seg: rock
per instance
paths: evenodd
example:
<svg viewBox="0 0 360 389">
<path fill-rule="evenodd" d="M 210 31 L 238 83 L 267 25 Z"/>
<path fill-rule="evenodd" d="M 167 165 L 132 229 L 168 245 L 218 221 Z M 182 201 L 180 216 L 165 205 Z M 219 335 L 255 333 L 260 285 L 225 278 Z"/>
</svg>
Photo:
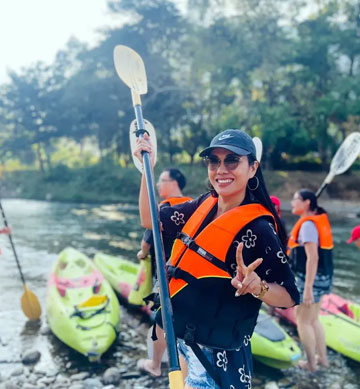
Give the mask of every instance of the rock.
<svg viewBox="0 0 360 389">
<path fill-rule="evenodd" d="M 45 377 L 41 378 L 38 380 L 38 384 L 48 386 L 54 382 L 56 377 L 54 376 L 52 377 Z"/>
<path fill-rule="evenodd" d="M 101 382 L 98 378 L 87 378 L 84 382 L 84 389 L 102 389 L 103 387 L 102 383 Z"/>
<path fill-rule="evenodd" d="M 53 368 L 54 369 L 50 369 L 46 372 L 46 376 L 49 377 L 54 377 L 54 378 L 58 375 L 58 371 L 57 370 Z"/>
<path fill-rule="evenodd" d="M 83 383 L 74 383 L 76 384 L 72 384 L 69 388 L 70 389 L 84 389 L 85 387 Z"/>
<path fill-rule="evenodd" d="M 45 326 L 41 328 L 40 333 L 42 335 L 46 336 L 51 334 L 51 330 L 49 326 Z"/>
<path fill-rule="evenodd" d="M 41 356 L 41 354 L 39 351 L 35 350 L 28 350 L 30 351 L 26 351 L 22 357 L 22 363 L 25 364 L 36 364 L 39 360 Z"/>
<path fill-rule="evenodd" d="M 142 374 L 138 371 L 129 371 L 123 374 L 122 375 L 122 379 L 126 379 L 139 378 Z"/>
<path fill-rule="evenodd" d="M 23 383 L 25 384 L 21 387 L 24 389 L 36 389 L 39 387 L 36 385 L 34 385 L 30 383 Z"/>
<path fill-rule="evenodd" d="M 104 384 L 108 385 L 111 384 L 117 385 L 120 381 L 121 379 L 121 375 L 120 370 L 115 367 L 111 367 L 106 370 L 103 376 L 103 380 Z"/>
<path fill-rule="evenodd" d="M 264 389 L 279 389 L 279 388 L 276 382 L 275 381 L 271 381 L 267 383 L 266 383 L 264 387 Z"/>
<path fill-rule="evenodd" d="M 89 373 L 87 372 L 82 372 L 75 374 L 70 377 L 71 381 L 82 381 L 89 377 Z"/>
<path fill-rule="evenodd" d="M 23 374 L 24 373 L 24 369 L 21 365 L 21 367 L 19 367 L 12 371 L 13 372 L 9 375 L 12 376 L 19 376 Z"/>
<path fill-rule="evenodd" d="M 5 389 L 18 389 L 17 383 L 16 385 L 13 381 L 7 381 L 5 384 Z"/>
</svg>

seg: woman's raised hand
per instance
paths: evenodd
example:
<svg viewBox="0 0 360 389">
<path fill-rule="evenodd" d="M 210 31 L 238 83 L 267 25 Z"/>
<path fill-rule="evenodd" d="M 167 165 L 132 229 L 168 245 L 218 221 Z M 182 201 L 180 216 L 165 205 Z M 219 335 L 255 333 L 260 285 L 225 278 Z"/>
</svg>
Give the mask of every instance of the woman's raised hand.
<svg viewBox="0 0 360 389">
<path fill-rule="evenodd" d="M 150 157 L 151 166 L 154 167 L 155 163 L 155 153 L 153 153 L 153 146 L 150 138 L 148 134 L 146 132 L 143 137 L 139 138 L 136 139 L 136 143 L 135 147 L 133 151 L 133 155 L 137 158 L 138 158 L 141 163 L 143 163 L 143 160 L 142 151 L 145 151 L 149 153 Z"/>
<path fill-rule="evenodd" d="M 237 296 L 244 295 L 250 293 L 259 294 L 261 291 L 261 279 L 254 270 L 262 263 L 263 259 L 259 258 L 257 259 L 247 266 L 244 264 L 242 252 L 243 250 L 243 243 L 239 243 L 236 252 L 237 271 L 235 276 L 231 282 L 232 286 L 237 289 L 235 295 Z"/>
</svg>

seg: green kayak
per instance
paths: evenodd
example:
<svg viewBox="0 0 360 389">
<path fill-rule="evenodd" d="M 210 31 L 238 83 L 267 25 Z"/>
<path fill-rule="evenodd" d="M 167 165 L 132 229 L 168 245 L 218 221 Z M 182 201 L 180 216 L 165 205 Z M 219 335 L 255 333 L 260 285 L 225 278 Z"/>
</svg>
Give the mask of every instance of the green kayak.
<svg viewBox="0 0 360 389">
<path fill-rule="evenodd" d="M 324 328 L 326 345 L 336 351 L 356 361 L 360 362 L 360 305 L 343 298 L 335 294 L 323 295 L 320 312 L 319 319 Z M 295 314 L 293 307 L 285 310 L 276 309 L 276 314 L 296 326 Z"/>
<path fill-rule="evenodd" d="M 251 341 L 252 352 L 255 359 L 271 367 L 281 369 L 285 369 L 290 367 L 297 363 L 301 355 L 301 351 L 297 344 L 273 318 L 263 311 L 260 311 L 255 329 Z"/>
<path fill-rule="evenodd" d="M 150 308 L 146 306 L 143 298 L 149 295 L 152 291 L 152 282 L 151 259 L 148 257 L 139 263 L 132 262 L 122 257 L 116 257 L 101 253 L 97 253 L 94 258 L 94 262 L 96 266 L 123 300 L 133 305 L 140 306 L 143 311 L 150 313 Z"/>
<path fill-rule="evenodd" d="M 61 341 L 93 361 L 99 360 L 101 356 L 115 340 L 119 329 L 120 321 L 120 306 L 114 291 L 93 263 L 87 256 L 72 248 L 66 248 L 60 254 L 54 264 L 48 281 L 46 303 L 47 320 L 52 331 Z"/>
<path fill-rule="evenodd" d="M 101 253 L 97 253 L 94 259 L 95 264 L 112 286 L 123 298 L 133 304 L 137 304 L 143 310 L 150 314 L 149 308 L 143 304 L 142 298 L 147 296 L 151 291 L 152 287 L 151 276 L 151 267 L 149 258 L 139 264 L 130 261 L 120 257 L 111 256 Z M 254 358 L 269 366 L 276 368 L 286 368 L 296 364 L 301 354 L 301 352 L 295 341 L 282 329 L 276 321 L 264 312 L 261 312 L 259 316 L 251 342 Z"/>
</svg>

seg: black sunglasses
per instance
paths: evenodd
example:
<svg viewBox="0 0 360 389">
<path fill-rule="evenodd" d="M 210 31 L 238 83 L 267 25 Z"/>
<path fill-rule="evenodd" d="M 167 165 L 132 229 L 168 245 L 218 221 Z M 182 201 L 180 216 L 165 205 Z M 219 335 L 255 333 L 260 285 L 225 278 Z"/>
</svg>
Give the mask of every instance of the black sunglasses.
<svg viewBox="0 0 360 389">
<path fill-rule="evenodd" d="M 226 169 L 229 170 L 234 170 L 237 168 L 243 157 L 243 156 L 232 155 L 228 155 L 224 160 L 223 163 Z M 221 160 L 215 156 L 211 155 L 204 157 L 204 161 L 209 170 L 216 170 L 220 167 L 221 163 Z"/>
</svg>

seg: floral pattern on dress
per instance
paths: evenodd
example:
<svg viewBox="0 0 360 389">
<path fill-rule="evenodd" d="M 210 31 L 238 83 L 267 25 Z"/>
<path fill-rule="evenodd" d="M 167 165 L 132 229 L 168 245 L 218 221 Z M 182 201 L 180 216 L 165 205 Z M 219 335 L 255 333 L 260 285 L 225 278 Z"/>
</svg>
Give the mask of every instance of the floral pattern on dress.
<svg viewBox="0 0 360 389">
<path fill-rule="evenodd" d="M 268 223 L 274 234 L 277 235 L 276 231 L 273 224 L 272 223 Z"/>
<path fill-rule="evenodd" d="M 246 232 L 246 234 L 242 236 L 242 241 L 243 241 L 246 248 L 256 247 L 255 246 L 255 242 L 257 238 L 257 237 L 250 228 Z"/>
<path fill-rule="evenodd" d="M 276 255 L 281 261 L 284 265 L 287 261 L 287 259 L 285 253 L 281 250 L 279 250 Z"/>
<path fill-rule="evenodd" d="M 249 344 L 251 337 L 251 335 L 245 335 L 243 342 L 244 346 L 247 346 Z"/>
<path fill-rule="evenodd" d="M 225 372 L 227 369 L 228 360 L 225 349 L 223 352 L 218 352 L 217 354 L 217 358 L 216 365 L 221 368 L 222 367 Z"/>
<path fill-rule="evenodd" d="M 252 385 L 251 384 L 251 375 L 250 371 L 248 375 L 247 376 L 245 369 L 245 365 L 243 365 L 243 367 L 238 369 L 238 371 L 240 375 L 240 381 L 245 384 L 246 389 L 251 389 Z"/>
<path fill-rule="evenodd" d="M 178 226 L 181 224 L 185 224 L 184 215 L 183 213 L 179 213 L 178 211 L 175 211 L 173 215 L 169 218 Z"/>
</svg>

